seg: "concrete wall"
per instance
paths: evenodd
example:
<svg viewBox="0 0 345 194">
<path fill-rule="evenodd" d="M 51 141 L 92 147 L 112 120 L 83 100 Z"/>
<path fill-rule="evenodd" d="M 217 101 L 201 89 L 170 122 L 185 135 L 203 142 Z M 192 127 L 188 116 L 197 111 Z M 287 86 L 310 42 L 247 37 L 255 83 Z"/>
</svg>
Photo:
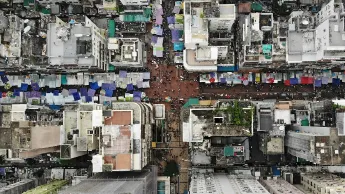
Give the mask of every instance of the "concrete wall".
<svg viewBox="0 0 345 194">
<path fill-rule="evenodd" d="M 8 186 L 1 188 L 0 189 L 0 194 L 20 194 L 24 193 L 24 192 L 29 190 L 38 186 L 46 183 L 47 182 L 43 179 L 39 179 L 33 178 L 31 179 L 26 179 L 16 183 L 8 185 Z"/>
<path fill-rule="evenodd" d="M 298 130 L 302 132 L 311 133 L 316 135 L 314 136 L 329 136 L 330 134 L 330 132 L 331 128 L 327 127 L 322 127 L 306 126 L 293 126 L 294 131 L 295 130 Z"/>
<path fill-rule="evenodd" d="M 52 147 L 61 145 L 60 144 L 60 126 L 50 126 L 44 127 L 38 126 L 40 127 L 32 127 L 31 130 L 31 149 L 36 149 Z"/>
</svg>

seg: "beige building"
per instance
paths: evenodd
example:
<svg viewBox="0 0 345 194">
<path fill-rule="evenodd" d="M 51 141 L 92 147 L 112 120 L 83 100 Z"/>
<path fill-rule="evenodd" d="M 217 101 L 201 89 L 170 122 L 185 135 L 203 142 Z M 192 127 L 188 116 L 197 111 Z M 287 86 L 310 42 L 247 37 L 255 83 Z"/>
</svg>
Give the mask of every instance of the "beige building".
<svg viewBox="0 0 345 194">
<path fill-rule="evenodd" d="M 16 154 L 20 158 L 30 158 L 46 153 L 54 152 L 59 150 L 60 142 L 60 126 L 39 126 L 35 127 L 23 127 L 13 128 L 12 135 L 12 149 L 15 157 Z M 18 155 L 16 153 L 17 151 Z"/>
<path fill-rule="evenodd" d="M 1 109 L 1 120 L 7 122 L 2 122 L 2 125 L 0 129 L 0 153 L 8 158 L 18 158 L 22 159 L 35 157 L 41 154 L 49 153 L 58 151 L 61 140 L 60 135 L 61 131 L 61 127 L 55 119 L 50 117 L 50 111 L 43 108 L 41 109 L 30 107 L 26 104 L 13 104 L 11 105 L 3 105 Z"/>
<path fill-rule="evenodd" d="M 339 177 L 335 175 L 331 174 L 316 173 L 314 174 L 302 174 L 301 177 L 301 181 L 304 188 L 310 191 L 315 194 L 345 194 L 345 179 Z"/>
<path fill-rule="evenodd" d="M 183 62 L 184 68 L 188 71 L 206 72 L 217 71 L 217 66 L 234 66 L 234 54 L 232 48 L 226 44 L 224 44 L 231 40 L 231 36 L 224 36 L 224 33 L 231 33 L 231 29 L 236 17 L 236 6 L 233 4 L 219 4 L 218 2 L 210 0 L 206 0 L 202 1 L 185 1 L 184 10 L 184 37 L 185 49 L 183 52 Z"/>
<path fill-rule="evenodd" d="M 273 177 L 273 180 L 271 177 L 267 177 L 267 180 L 261 179 L 260 182 L 271 194 L 302 194 L 304 193 L 292 185 L 288 182 L 283 179 L 275 177 Z"/>
<path fill-rule="evenodd" d="M 102 109 L 102 105 L 98 104 L 81 104 L 79 105 L 75 105 L 65 106 L 65 109 L 63 117 L 63 143 L 60 149 L 61 158 L 65 159 L 69 159 L 84 155 L 89 151 L 95 150 L 99 148 L 99 133 L 103 125 Z"/>
<path fill-rule="evenodd" d="M 153 108 L 150 104 L 130 102 L 114 102 L 112 106 L 112 110 L 106 110 L 104 117 L 104 126 L 101 132 L 99 150 L 99 154 L 94 156 L 92 161 L 93 165 L 93 172 L 112 171 L 125 171 L 140 170 L 150 162 L 151 158 L 151 154 L 150 150 L 151 146 L 151 126 L 153 123 Z"/>
</svg>

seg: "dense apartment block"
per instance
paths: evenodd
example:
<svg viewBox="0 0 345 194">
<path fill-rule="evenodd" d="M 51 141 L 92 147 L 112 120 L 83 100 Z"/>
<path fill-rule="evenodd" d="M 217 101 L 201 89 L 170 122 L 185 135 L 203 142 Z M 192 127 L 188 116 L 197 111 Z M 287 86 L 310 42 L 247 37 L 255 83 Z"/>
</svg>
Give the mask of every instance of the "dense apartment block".
<svg viewBox="0 0 345 194">
<path fill-rule="evenodd" d="M 260 183 L 272 194 L 305 194 L 297 188 L 295 187 L 291 184 L 283 179 L 279 177 L 275 177 L 271 178 L 272 177 L 267 177 L 267 179 L 260 179 Z"/>
<path fill-rule="evenodd" d="M 184 33 L 185 49 L 183 53 L 184 63 L 183 61 L 184 68 L 188 71 L 217 71 L 218 68 L 233 68 L 234 64 L 234 52 L 231 43 L 232 39 L 231 30 L 236 17 L 236 8 L 234 4 L 219 4 L 218 2 L 214 2 L 210 0 L 203 1 L 187 0 L 184 5 Z"/>
<path fill-rule="evenodd" d="M 62 113 L 57 113 L 48 109 L 34 107 L 30 107 L 26 104 L 14 104 L 10 105 L 1 105 L 1 118 L 2 124 L 0 132 L 1 132 L 1 138 L 0 145 L 1 155 L 5 155 L 5 158 L 11 159 L 16 158 L 23 159 L 35 157 L 39 155 L 58 151 L 61 144 L 60 135 L 61 131 L 61 123 Z"/>
<path fill-rule="evenodd" d="M 332 194 L 341 193 L 345 193 L 345 189 L 344 187 L 345 183 L 345 179 L 332 174 L 326 173 L 312 173 L 310 174 L 301 174 L 301 182 L 304 188 L 309 191 L 316 194 L 328 194 L 328 193 Z"/>
<path fill-rule="evenodd" d="M 108 65 L 107 60 L 107 55 L 105 51 L 106 45 L 105 30 L 100 28 L 87 17 L 85 17 L 83 21 L 74 20 L 71 22 L 67 23 L 56 17 L 56 23 L 48 23 L 47 42 L 47 55 L 49 59 L 49 66 L 55 68 L 64 68 L 68 67 L 80 70 L 96 69 L 107 70 Z"/>
<path fill-rule="evenodd" d="M 151 145 L 152 131 L 151 127 L 153 123 L 153 108 L 150 104 L 130 102 L 113 102 L 111 110 L 104 110 L 104 126 L 101 132 L 99 150 L 99 154 L 94 156 L 92 161 L 93 165 L 93 172 L 112 171 L 125 171 L 140 170 L 146 166 L 151 160 Z"/>
<path fill-rule="evenodd" d="M 290 116 L 291 112 L 290 105 L 291 107 L 291 102 L 256 102 L 256 107 L 258 122 L 257 130 L 259 134 L 260 140 L 259 138 L 259 142 L 260 147 L 259 148 L 264 154 L 271 155 L 284 154 L 284 146 L 285 126 L 291 124 L 291 120 Z"/>
<path fill-rule="evenodd" d="M 151 194 L 157 192 L 157 175 L 158 171 L 157 167 L 153 166 L 148 166 L 148 167 L 139 172 L 116 172 L 118 173 L 104 172 L 98 173 L 91 177 L 74 186 L 68 188 L 57 193 L 61 194 L 73 194 L 88 193 L 107 194 L 111 193 L 142 194 Z"/>
<path fill-rule="evenodd" d="M 252 193 L 259 194 L 270 194 L 251 174 L 250 170 L 238 170 L 229 174 L 225 173 L 217 173 L 212 169 L 192 169 L 192 177 L 189 190 L 190 194 L 217 194 L 221 193 L 226 194 L 248 194 Z"/>
<path fill-rule="evenodd" d="M 253 119 L 254 113 L 252 104 L 250 102 L 236 101 L 229 101 L 225 100 L 219 102 L 211 107 L 207 106 L 195 105 L 184 109 L 181 115 L 183 119 L 182 123 L 183 135 L 183 141 L 191 143 L 189 145 L 192 151 L 191 157 L 191 161 L 193 165 L 225 167 L 230 165 L 239 164 L 244 164 L 250 157 L 248 137 L 253 135 Z"/>
<path fill-rule="evenodd" d="M 344 25 L 344 7 L 342 1 L 336 0 L 332 0 L 327 4 L 325 4 L 317 14 L 313 16 L 310 12 L 298 11 L 291 12 L 289 22 L 286 59 L 288 63 L 324 62 L 330 62 L 334 63 L 343 61 L 345 48 Z"/>
<path fill-rule="evenodd" d="M 66 105 L 63 115 L 63 137 L 62 144 L 60 148 L 60 154 L 62 159 L 70 159 L 87 154 L 89 150 L 90 152 L 99 148 L 99 136 L 102 129 L 103 124 L 103 120 L 102 105 L 98 104 L 94 104 Z"/>
<path fill-rule="evenodd" d="M 142 67 L 146 66 L 146 57 L 145 44 L 138 38 L 108 38 L 109 63 L 115 66 L 130 67 Z"/>
<path fill-rule="evenodd" d="M 243 20 L 242 31 L 242 40 L 243 50 L 241 54 L 241 63 L 243 67 L 256 65 L 258 64 L 262 65 L 266 65 L 272 63 L 273 57 L 273 49 L 280 49 L 278 45 L 274 47 L 273 40 L 274 22 L 272 13 L 250 13 L 249 15 L 245 15 Z M 274 30 L 279 30 L 278 26 L 276 25 Z"/>
</svg>

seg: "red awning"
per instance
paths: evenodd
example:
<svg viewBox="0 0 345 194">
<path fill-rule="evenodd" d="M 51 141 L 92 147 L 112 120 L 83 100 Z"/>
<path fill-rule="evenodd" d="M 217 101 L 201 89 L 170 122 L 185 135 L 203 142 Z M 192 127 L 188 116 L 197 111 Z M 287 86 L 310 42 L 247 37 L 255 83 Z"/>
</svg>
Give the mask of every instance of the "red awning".
<svg viewBox="0 0 345 194">
<path fill-rule="evenodd" d="M 274 78 L 268 78 L 267 81 L 269 83 L 274 83 Z"/>
<path fill-rule="evenodd" d="M 308 84 L 314 84 L 314 77 L 308 77 Z"/>
<path fill-rule="evenodd" d="M 301 79 L 300 83 L 303 84 L 308 84 L 308 77 L 301 77 L 300 81 Z"/>
<path fill-rule="evenodd" d="M 285 86 L 290 86 L 291 84 L 290 85 L 290 80 L 288 79 L 289 80 L 285 80 L 284 83 Z"/>
</svg>

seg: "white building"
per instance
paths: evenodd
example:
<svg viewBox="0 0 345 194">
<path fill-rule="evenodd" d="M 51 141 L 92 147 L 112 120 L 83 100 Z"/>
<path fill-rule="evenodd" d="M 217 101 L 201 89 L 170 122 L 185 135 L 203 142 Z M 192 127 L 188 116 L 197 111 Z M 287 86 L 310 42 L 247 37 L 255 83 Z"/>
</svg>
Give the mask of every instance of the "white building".
<svg viewBox="0 0 345 194">
<path fill-rule="evenodd" d="M 226 194 L 253 194 L 251 193 L 260 194 L 270 194 L 250 173 L 250 171 L 245 174 L 237 175 L 231 175 L 223 173 L 214 173 L 212 169 L 201 169 L 195 170 L 195 168 L 192 172 L 192 177 L 189 190 L 190 194 L 221 194 L 219 193 Z"/>
<path fill-rule="evenodd" d="M 63 116 L 63 131 L 61 135 L 63 144 L 61 145 L 60 149 L 61 159 L 71 159 L 83 155 L 87 154 L 87 151 L 95 150 L 99 148 L 99 136 L 103 123 L 102 109 L 102 105 L 98 104 L 82 104 L 78 105 L 72 105 L 65 110 Z"/>
<path fill-rule="evenodd" d="M 241 62 L 242 66 L 260 63 L 258 64 L 267 64 L 272 63 L 273 47 L 273 25 L 274 27 L 273 14 L 271 13 L 252 13 L 246 16 L 245 17 L 242 27 L 243 53 L 242 51 Z"/>
<path fill-rule="evenodd" d="M 184 66 L 187 71 L 217 71 L 217 66 L 233 66 L 233 52 L 229 46 L 221 46 L 217 45 L 217 41 L 221 39 L 211 41 L 210 33 L 226 32 L 230 33 L 231 29 L 236 17 L 236 8 L 234 4 L 218 4 L 215 6 L 210 4 L 214 2 L 210 0 L 198 1 L 194 0 L 185 1 L 184 10 L 184 31 L 185 49 L 183 52 Z"/>
<path fill-rule="evenodd" d="M 138 6 L 149 5 L 150 1 L 148 0 L 121 0 L 121 3 L 125 6 L 136 5 Z"/>
<path fill-rule="evenodd" d="M 342 60 L 345 56 L 345 34 L 344 19 L 343 15 L 344 11 L 343 3 L 338 0 L 332 0 L 320 10 L 316 16 L 313 16 L 309 13 L 301 11 L 296 11 L 291 13 L 289 21 L 289 25 L 287 47 L 287 56 L 286 56 L 288 63 L 316 62 L 327 62 L 337 60 Z"/>
<path fill-rule="evenodd" d="M 38 3 L 44 6 L 58 3 L 62 3 L 64 1 L 60 0 L 38 0 Z M 69 0 L 65 2 L 68 2 L 66 3 L 73 4 L 81 4 L 81 1 L 79 0 Z"/>
<path fill-rule="evenodd" d="M 344 188 L 345 183 L 345 179 L 344 179 L 332 174 L 316 173 L 314 174 L 301 174 L 301 181 L 304 188 L 316 194 L 345 194 L 345 186 Z"/>
<path fill-rule="evenodd" d="M 304 194 L 304 193 L 292 185 L 288 182 L 283 179 L 275 177 L 273 179 L 270 177 L 268 177 L 267 180 L 261 179 L 260 182 L 271 194 Z"/>
<path fill-rule="evenodd" d="M 146 166 L 151 160 L 151 136 L 152 138 L 151 129 L 151 125 L 153 122 L 153 108 L 150 104 L 130 102 L 114 102 L 112 106 L 114 110 L 107 110 L 104 120 L 104 127 L 103 127 L 100 139 L 99 155 L 95 155 L 92 160 L 93 166 L 93 172 L 112 171 L 125 171 L 140 170 Z"/>
<path fill-rule="evenodd" d="M 0 32 L 3 32 L 3 34 L 0 38 L 1 43 L 3 44 L 0 44 L 0 56 L 2 57 L 6 57 L 8 60 L 7 64 L 2 60 L 0 61 L 0 65 L 2 66 L 6 65 L 6 69 L 9 66 L 17 66 L 21 64 L 22 48 L 21 49 L 22 43 L 22 31 L 24 27 L 24 23 L 21 18 L 15 15 L 12 15 L 8 17 L 5 16 L 3 12 L 0 12 Z"/>
<path fill-rule="evenodd" d="M 115 66 L 132 67 L 142 67 L 147 64 L 146 63 L 146 57 L 145 44 L 137 38 L 108 38 L 109 63 Z"/>
<path fill-rule="evenodd" d="M 56 23 L 52 23 L 48 24 L 47 41 L 47 55 L 49 59 L 49 66 L 58 66 L 59 68 L 63 68 L 60 66 L 66 66 L 71 67 L 77 69 L 85 69 L 87 70 L 91 68 L 106 70 L 108 65 L 107 60 L 107 55 L 105 51 L 106 46 L 105 30 L 98 28 L 89 18 L 85 16 L 85 21 L 80 22 L 76 21 L 73 21 L 68 24 L 64 22 L 60 19 L 56 17 Z"/>
</svg>

